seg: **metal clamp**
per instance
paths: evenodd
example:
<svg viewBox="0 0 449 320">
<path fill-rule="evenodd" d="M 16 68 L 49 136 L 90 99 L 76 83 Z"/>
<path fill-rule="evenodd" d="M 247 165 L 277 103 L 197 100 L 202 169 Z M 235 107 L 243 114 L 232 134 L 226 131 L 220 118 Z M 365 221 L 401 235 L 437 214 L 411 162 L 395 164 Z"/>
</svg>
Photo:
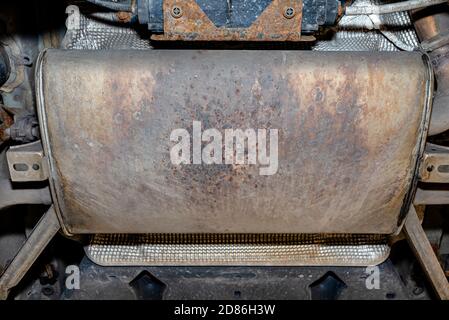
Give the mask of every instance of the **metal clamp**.
<svg viewBox="0 0 449 320">
<path fill-rule="evenodd" d="M 229 28 L 217 27 L 202 10 L 195 0 L 187 0 L 183 1 L 173 0 L 164 0 L 163 4 L 164 20 L 164 34 L 153 34 L 151 38 L 155 40 L 171 41 L 175 40 L 190 41 L 295 41 L 314 40 L 315 38 L 305 36 L 301 38 L 302 4 L 302 0 L 275 0 L 264 10 L 253 24 L 247 28 Z"/>
<path fill-rule="evenodd" d="M 449 32 L 443 32 L 429 39 L 422 41 L 421 44 L 422 49 L 428 52 L 430 52 L 440 48 L 448 44 L 449 44 Z"/>
<path fill-rule="evenodd" d="M 49 172 L 47 163 L 40 141 L 37 141 L 23 145 L 11 146 L 10 148 L 6 153 L 7 160 L 12 182 L 20 182 L 43 181 L 48 179 L 48 172 Z"/>
<path fill-rule="evenodd" d="M 442 146 L 428 143 L 426 146 L 420 168 L 420 181 L 424 182 L 433 183 L 449 183 L 449 147 Z"/>
</svg>

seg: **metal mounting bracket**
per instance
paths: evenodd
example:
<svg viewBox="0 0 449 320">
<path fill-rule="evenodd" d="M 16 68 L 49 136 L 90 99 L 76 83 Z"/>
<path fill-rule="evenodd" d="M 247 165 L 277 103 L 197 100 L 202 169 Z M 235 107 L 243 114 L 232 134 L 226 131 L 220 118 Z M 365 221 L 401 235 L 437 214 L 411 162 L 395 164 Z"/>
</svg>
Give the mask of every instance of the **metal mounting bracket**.
<svg viewBox="0 0 449 320">
<path fill-rule="evenodd" d="M 6 153 L 7 161 L 11 179 L 14 182 L 21 182 L 44 181 L 48 179 L 48 165 L 43 152 L 42 146 L 40 141 L 36 141 L 31 143 L 15 146 L 11 146 L 9 150 Z"/>
<path fill-rule="evenodd" d="M 449 147 L 446 147 L 428 143 L 426 146 L 420 168 L 420 181 L 430 183 L 449 183 Z"/>
</svg>

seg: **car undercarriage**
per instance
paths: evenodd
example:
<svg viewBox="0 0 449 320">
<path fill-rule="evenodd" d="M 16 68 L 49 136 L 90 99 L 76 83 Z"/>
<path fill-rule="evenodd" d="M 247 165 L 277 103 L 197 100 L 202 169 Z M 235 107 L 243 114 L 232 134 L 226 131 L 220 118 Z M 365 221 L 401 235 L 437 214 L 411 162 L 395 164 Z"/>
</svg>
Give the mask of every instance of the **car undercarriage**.
<svg viewBox="0 0 449 320">
<path fill-rule="evenodd" d="M 419 300 L 449 300 L 449 6 L 446 0 L 379 1 L 375 0 L 66 0 L 62 1 L 3 1 L 0 5 L 0 299 L 19 300 Z"/>
</svg>

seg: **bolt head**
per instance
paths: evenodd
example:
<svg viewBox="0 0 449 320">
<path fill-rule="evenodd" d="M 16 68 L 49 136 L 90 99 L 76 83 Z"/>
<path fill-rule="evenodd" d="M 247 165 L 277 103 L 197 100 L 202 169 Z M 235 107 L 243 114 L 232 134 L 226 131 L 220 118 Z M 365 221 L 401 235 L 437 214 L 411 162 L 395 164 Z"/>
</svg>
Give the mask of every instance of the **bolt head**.
<svg viewBox="0 0 449 320">
<path fill-rule="evenodd" d="M 177 6 L 173 6 L 171 11 L 171 15 L 175 18 L 179 18 L 183 15 L 183 11 L 182 11 L 181 7 Z"/>
<path fill-rule="evenodd" d="M 289 19 L 293 18 L 296 14 L 296 12 L 294 8 L 292 7 L 286 7 L 284 10 L 283 14 L 285 18 Z"/>
</svg>

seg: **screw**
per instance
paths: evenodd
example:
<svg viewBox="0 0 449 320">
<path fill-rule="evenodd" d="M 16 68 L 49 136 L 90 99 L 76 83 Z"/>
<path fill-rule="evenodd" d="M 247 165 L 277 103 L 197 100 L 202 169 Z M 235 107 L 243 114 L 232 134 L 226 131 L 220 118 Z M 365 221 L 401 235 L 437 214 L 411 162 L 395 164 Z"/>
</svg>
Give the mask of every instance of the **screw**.
<svg viewBox="0 0 449 320">
<path fill-rule="evenodd" d="M 415 287 L 413 290 L 413 294 L 415 295 L 419 295 L 423 293 L 424 292 L 424 288 L 419 286 Z"/>
<path fill-rule="evenodd" d="M 183 14 L 182 9 L 180 7 L 176 6 L 174 6 L 171 11 L 172 16 L 175 18 L 180 18 Z"/>
<path fill-rule="evenodd" d="M 283 14 L 285 18 L 289 19 L 293 18 L 296 14 L 295 9 L 292 7 L 286 7 Z"/>
<path fill-rule="evenodd" d="M 42 293 L 46 296 L 52 296 L 54 293 L 54 289 L 52 287 L 48 286 L 42 288 Z"/>
</svg>

